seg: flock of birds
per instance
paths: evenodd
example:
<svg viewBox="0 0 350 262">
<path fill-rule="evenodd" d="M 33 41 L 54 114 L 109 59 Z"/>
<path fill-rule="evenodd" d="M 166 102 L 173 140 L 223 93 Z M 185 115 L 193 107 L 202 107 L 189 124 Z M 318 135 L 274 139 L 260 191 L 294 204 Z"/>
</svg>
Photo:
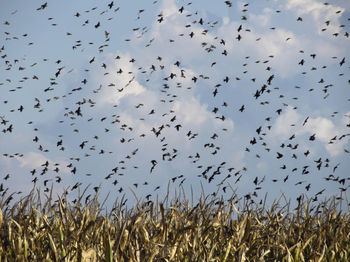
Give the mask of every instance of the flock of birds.
<svg viewBox="0 0 350 262">
<path fill-rule="evenodd" d="M 311 134 L 302 142 L 295 133 L 275 148 L 267 138 L 273 127 L 273 122 L 289 108 L 298 109 L 286 100 L 303 103 L 303 98 L 274 84 L 280 78 L 270 61 L 283 59 L 283 54 L 266 54 L 266 59 L 254 60 L 250 54 L 233 54 L 228 45 L 239 46 L 252 30 L 248 27 L 249 11 L 254 2 L 241 5 L 239 25 L 226 39 L 215 35 L 220 22 L 201 15 L 194 7 L 195 3 L 182 1 L 177 8 L 177 16 L 189 23 L 171 33 L 173 37 L 163 44 L 167 50 L 167 57 L 160 55 L 147 59 L 120 54 L 109 56 L 116 48 L 113 41 L 119 37 L 108 30 L 106 25 L 128 27 L 128 24 L 113 24 L 123 10 L 119 5 L 119 1 L 110 1 L 89 9 L 82 9 L 66 14 L 89 35 L 89 31 L 101 32 L 102 38 L 92 42 L 75 39 L 68 51 L 77 53 L 84 62 L 84 69 L 68 85 L 66 80 L 76 71 L 69 59 L 58 58 L 18 57 L 13 53 L 8 53 L 9 46 L 15 41 L 22 41 L 32 48 L 37 44 L 28 32 L 18 36 L 11 32 L 12 19 L 1 22 L 2 35 L 0 52 L 1 64 L 0 91 L 1 106 L 0 119 L 0 140 L 15 139 L 29 127 L 31 149 L 20 153 L 4 148 L 0 149 L 2 159 L 22 159 L 30 152 L 46 156 L 46 160 L 30 170 L 27 174 L 4 173 L 0 170 L 1 180 L 0 193 L 4 196 L 14 191 L 20 195 L 24 193 L 6 185 L 16 176 L 30 177 L 31 183 L 49 193 L 51 187 L 56 188 L 62 185 L 67 195 L 88 184 L 93 184 L 85 200 L 89 201 L 92 195 L 109 188 L 110 196 L 122 195 L 129 189 L 143 192 L 149 204 L 161 188 L 166 190 L 168 182 L 178 187 L 188 185 L 197 180 L 206 185 L 216 185 L 213 195 L 226 194 L 230 188 L 246 187 L 248 182 L 253 186 L 234 201 L 244 199 L 253 203 L 263 203 L 262 189 L 281 183 L 275 188 L 284 188 L 288 185 L 303 188 L 304 193 L 313 192 L 310 198 L 316 203 L 327 188 L 312 191 L 312 180 L 322 180 L 336 184 L 340 192 L 338 199 L 344 198 L 349 187 L 350 177 L 346 174 L 337 174 L 337 169 L 346 163 L 333 162 L 331 155 L 313 153 L 313 145 L 318 144 L 318 133 Z M 250 173 L 250 166 L 236 166 L 221 149 L 231 142 L 225 140 L 226 134 L 232 131 L 226 123 L 234 117 L 251 123 L 255 111 L 267 106 L 274 107 L 252 131 L 250 137 L 240 151 L 259 160 L 266 158 L 279 166 L 277 171 L 284 174 L 263 175 Z M 203 93 L 203 86 L 208 87 L 204 92 L 212 107 L 209 113 L 222 129 L 214 125 L 205 131 L 184 123 L 186 115 L 179 115 L 175 104 L 199 88 Z M 178 41 L 191 41 L 197 38 L 198 46 L 193 46 L 204 58 L 207 54 L 205 69 L 214 71 L 212 75 L 197 73 L 197 68 L 191 69 L 178 56 L 174 57 L 172 46 Z M 140 25 L 130 30 L 130 37 L 122 40 L 125 46 L 145 41 L 140 55 L 145 54 L 158 41 L 157 36 L 152 36 L 150 27 L 142 24 L 147 9 L 136 9 L 134 16 L 129 18 Z M 123 107 L 123 100 L 137 84 L 150 89 L 157 94 L 158 101 L 148 101 L 143 97 L 124 111 L 139 115 L 136 128 L 131 121 L 124 121 L 118 110 Z M 335 87 L 324 76 L 311 88 L 295 86 L 296 93 L 303 89 L 303 96 L 312 96 L 322 102 L 327 100 Z M 326 70 L 327 66 L 320 67 L 316 62 L 318 54 L 300 50 L 298 55 L 302 57 L 295 67 L 306 77 L 318 70 Z M 221 59 L 231 59 L 232 54 L 245 61 L 240 67 L 241 73 L 226 75 L 222 79 L 215 78 Z M 244 81 L 249 82 L 250 97 L 238 98 L 239 104 L 232 102 L 231 96 L 223 95 L 230 85 Z M 58 122 L 53 130 L 46 127 L 39 117 L 50 109 L 61 105 Z M 346 84 L 350 84 L 350 80 L 343 79 L 349 76 L 348 57 L 332 57 L 339 71 L 338 77 Z M 45 14 L 50 8 L 50 2 L 44 2 L 28 12 L 46 17 L 53 28 L 59 28 L 60 24 Z M 24 90 L 34 87 L 38 81 L 46 81 L 46 86 L 39 96 L 24 98 Z M 348 132 L 330 138 L 329 145 L 336 144 L 350 136 L 350 115 L 346 115 Z M 30 75 L 41 62 L 55 67 L 48 77 L 39 71 Z M 340 25 L 337 32 L 331 33 L 334 39 L 350 39 L 345 25 Z M 160 28 L 169 18 L 161 10 L 151 22 Z M 161 176 L 168 166 L 173 166 L 167 181 L 154 185 L 154 177 Z M 310 116 L 292 125 L 291 130 L 301 129 L 309 124 Z M 119 97 L 114 104 L 100 99 L 103 94 Z M 236 4 L 230 1 L 217 2 L 229 9 L 236 8 Z M 90 74 L 96 71 L 102 81 L 96 85 Z M 59 37 L 71 40 L 76 35 L 69 31 Z M 64 156 L 64 161 L 50 161 L 55 153 Z M 186 145 L 196 145 L 192 154 L 186 155 Z M 326 20 L 321 31 L 325 34 L 332 21 Z M 11 80 L 5 76 L 14 71 L 20 78 Z M 248 72 L 247 68 L 252 64 L 261 72 Z M 22 14 L 15 9 L 10 15 L 15 19 Z M 20 115 L 27 113 L 33 119 L 26 119 L 24 124 Z M 294 22 L 303 23 L 306 17 L 296 17 Z M 159 4 L 157 0 L 149 8 L 158 10 Z M 12 201 L 14 194 L 7 198 L 6 206 Z M 118 78 L 128 79 L 122 86 L 120 82 Z M 320 178 L 318 171 L 329 174 Z M 300 194 L 296 199 L 299 203 L 304 195 Z M 344 148 L 342 154 L 349 154 L 349 149 Z M 91 50 L 88 57 L 83 55 L 86 50 Z M 185 170 L 188 165 L 193 167 L 192 171 Z M 15 104 L 26 99 L 26 104 Z M 142 172 L 138 178 L 133 172 Z M 259 46 L 259 37 L 254 43 Z M 333 118 L 340 113 L 334 111 Z M 337 11 L 337 15 L 341 16 L 343 12 Z M 54 131 L 61 132 L 55 137 Z M 278 15 L 282 10 L 274 10 Z M 270 27 L 272 32 L 278 28 Z M 288 42 L 292 38 L 282 39 Z M 75 182 L 69 185 L 66 181 Z M 127 68 L 120 67 L 123 63 Z M 223 113 L 230 111 L 229 115 Z"/>
</svg>

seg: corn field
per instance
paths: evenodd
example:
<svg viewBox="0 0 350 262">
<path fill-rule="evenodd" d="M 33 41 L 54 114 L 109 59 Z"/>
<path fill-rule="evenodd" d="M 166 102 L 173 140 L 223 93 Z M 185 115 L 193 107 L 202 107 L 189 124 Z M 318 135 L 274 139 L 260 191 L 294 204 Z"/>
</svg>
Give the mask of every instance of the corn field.
<svg viewBox="0 0 350 262">
<path fill-rule="evenodd" d="M 350 261 L 350 213 L 339 211 L 337 200 L 331 199 L 311 208 L 310 201 L 302 201 L 296 209 L 290 210 L 290 204 L 280 205 L 280 201 L 276 201 L 269 207 L 235 203 L 232 199 L 227 201 L 213 197 L 201 198 L 196 205 L 190 205 L 190 201 L 179 196 L 170 201 L 140 202 L 131 209 L 124 208 L 122 202 L 116 203 L 110 213 L 104 210 L 96 197 L 86 204 L 82 204 L 81 197 L 73 204 L 63 196 L 53 200 L 52 194 L 46 195 L 46 201 L 40 200 L 40 192 L 33 190 L 31 194 L 9 207 L 5 198 L 1 200 L 0 225 L 0 261 Z"/>
</svg>

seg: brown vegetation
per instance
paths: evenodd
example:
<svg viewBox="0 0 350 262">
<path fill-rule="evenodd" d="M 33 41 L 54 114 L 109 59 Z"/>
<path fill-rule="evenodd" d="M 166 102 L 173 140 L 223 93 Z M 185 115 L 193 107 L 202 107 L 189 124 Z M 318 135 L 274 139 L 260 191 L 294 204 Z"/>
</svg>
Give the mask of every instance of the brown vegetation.
<svg viewBox="0 0 350 262">
<path fill-rule="evenodd" d="M 202 198 L 196 206 L 191 206 L 186 198 L 176 197 L 170 202 L 166 200 L 158 202 L 140 203 L 128 211 L 121 203 L 116 205 L 110 213 L 104 212 L 96 197 L 85 206 L 78 200 L 74 205 L 61 196 L 55 202 L 50 194 L 45 202 L 40 201 L 39 192 L 33 191 L 29 196 L 23 199 L 10 208 L 4 204 L 6 199 L 0 201 L 0 261 L 350 261 L 350 229 L 349 212 L 340 212 L 336 200 L 329 200 L 315 207 L 310 212 L 310 202 L 304 201 L 294 210 L 290 212 L 288 203 L 282 207 L 277 200 L 269 209 L 265 207 L 252 207 L 245 203 L 238 205 L 231 201 L 225 201 L 212 197 Z"/>
</svg>

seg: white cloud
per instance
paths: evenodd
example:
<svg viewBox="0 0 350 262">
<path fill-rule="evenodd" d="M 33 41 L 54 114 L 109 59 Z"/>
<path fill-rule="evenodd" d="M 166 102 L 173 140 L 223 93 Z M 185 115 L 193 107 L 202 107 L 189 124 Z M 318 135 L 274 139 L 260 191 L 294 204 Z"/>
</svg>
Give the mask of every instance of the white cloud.
<svg viewBox="0 0 350 262">
<path fill-rule="evenodd" d="M 255 25 L 262 27 L 266 27 L 265 28 L 270 25 L 271 19 L 272 9 L 268 8 L 264 8 L 263 10 L 263 14 L 258 14 L 250 13 L 249 16 L 249 21 Z"/>
<path fill-rule="evenodd" d="M 318 27 L 319 33 L 321 33 L 321 29 L 326 27 L 325 23 L 328 19 L 331 21 L 329 26 L 327 28 L 333 33 L 338 32 L 339 28 L 339 15 L 335 13 L 338 11 L 344 11 L 345 9 L 331 4 L 325 5 L 323 2 L 315 0 L 289 0 L 286 5 L 286 9 L 294 9 L 299 16 L 311 14 Z"/>
<path fill-rule="evenodd" d="M 304 129 L 299 132 L 304 132 L 306 131 L 310 133 L 314 132 L 315 133 L 317 134 L 317 138 L 322 141 L 324 142 L 328 142 L 331 137 L 335 135 L 336 131 L 335 125 L 329 119 L 320 117 L 316 117 L 318 118 L 311 119 L 310 118 L 306 125 Z"/>
<path fill-rule="evenodd" d="M 210 126 L 217 128 L 224 128 L 224 127 L 228 129 L 233 130 L 234 124 L 231 119 L 226 119 L 223 121 L 216 119 L 216 115 L 215 115 L 207 110 L 207 106 L 200 104 L 199 100 L 192 96 L 187 99 L 178 101 L 175 102 L 173 108 L 172 108 L 176 113 L 178 117 L 184 125 L 193 126 L 197 128 L 201 126 L 206 122 L 210 122 Z"/>
<path fill-rule="evenodd" d="M 262 171 L 263 171 L 267 170 L 268 166 L 266 162 L 261 162 L 263 161 L 257 163 L 257 168 Z"/>
<path fill-rule="evenodd" d="M 163 15 L 164 17 L 168 17 L 177 13 L 178 13 L 178 8 L 175 3 L 174 0 L 166 0 L 162 2 L 164 3 L 163 4 L 161 10 L 163 10 Z"/>
<path fill-rule="evenodd" d="M 200 105 L 199 101 L 197 100 L 193 97 L 192 97 L 187 101 L 176 101 L 172 109 L 176 112 L 180 119 L 183 119 L 185 125 L 186 124 L 197 126 L 199 126 L 204 122 L 210 117 L 210 113 L 209 113 L 204 105 Z"/>
<path fill-rule="evenodd" d="M 37 167 L 39 167 L 47 161 L 48 161 L 48 157 L 47 159 L 44 155 L 34 152 L 30 152 L 21 157 L 17 158 L 17 159 L 19 162 L 21 167 L 39 168 Z"/>
<path fill-rule="evenodd" d="M 271 132 L 273 137 L 276 137 L 282 140 L 288 139 L 292 134 L 295 130 L 292 126 L 292 125 L 296 125 L 301 119 L 301 115 L 297 113 L 298 112 L 291 107 L 287 107 L 287 108 L 284 113 L 282 111 L 282 113 L 277 119 L 272 127 L 272 128 Z"/>
<path fill-rule="evenodd" d="M 225 47 L 229 53 L 236 54 L 250 54 L 253 56 L 270 60 L 269 65 L 282 77 L 292 76 L 298 71 L 298 67 L 294 66 L 298 63 L 296 55 L 299 50 L 303 49 L 300 37 L 294 34 L 292 31 L 281 28 L 277 28 L 274 30 L 269 30 L 266 26 L 262 26 L 264 23 L 269 24 L 270 16 L 269 13 L 260 15 L 251 14 L 252 18 L 251 21 L 250 32 L 246 32 L 244 27 L 241 33 L 242 39 L 239 44 L 228 40 Z M 236 32 L 241 22 L 233 21 L 232 22 L 223 24 L 218 30 L 219 37 L 225 39 L 234 32 Z M 272 59 L 267 57 L 271 55 L 275 57 Z"/>
<path fill-rule="evenodd" d="M 205 51 L 200 47 L 202 43 L 207 42 L 209 47 L 211 43 L 215 44 L 215 37 L 211 32 L 211 30 L 204 32 L 203 26 L 193 22 L 193 17 L 187 17 L 188 11 L 186 11 L 186 6 L 183 13 L 179 12 L 174 0 L 165 0 L 161 9 L 164 19 L 160 24 L 157 20 L 153 23 L 148 40 L 153 40 L 151 46 L 147 47 L 147 52 L 140 53 L 143 59 L 154 58 L 154 55 L 163 57 L 162 64 L 167 64 L 169 65 L 173 63 L 169 58 L 169 52 L 171 49 L 171 59 L 176 58 L 181 59 L 183 63 L 189 63 L 202 57 L 202 56 Z M 194 35 L 192 38 L 188 35 L 193 31 Z M 226 17 L 223 19 L 227 22 L 230 20 Z M 188 28 L 184 27 L 189 24 L 192 25 Z M 170 44 L 169 40 L 174 40 Z"/>
<path fill-rule="evenodd" d="M 326 149 L 331 156 L 336 156 L 343 152 L 343 148 L 348 141 L 348 138 L 346 138 L 341 141 L 335 140 L 333 144 L 329 144 L 330 140 L 337 135 L 338 139 L 345 131 L 342 126 L 337 126 L 330 120 L 326 118 L 319 117 L 314 119 L 310 119 L 306 125 L 304 130 L 311 134 L 312 133 L 316 133 L 316 138 L 324 143 Z"/>
<path fill-rule="evenodd" d="M 114 64 L 108 66 L 109 75 L 104 75 L 102 79 L 96 75 L 95 80 L 98 85 L 103 84 L 104 88 L 100 97 L 100 101 L 103 103 L 118 104 L 120 100 L 127 96 L 134 95 L 138 95 L 142 93 L 146 90 L 137 80 L 137 68 L 129 61 L 133 58 L 128 54 L 122 54 L 120 59 L 116 60 Z M 118 74 L 117 73 L 120 69 L 124 72 Z M 133 72 L 130 75 L 129 72 Z"/>
<path fill-rule="evenodd" d="M 322 142 L 324 146 L 328 153 L 332 156 L 336 156 L 343 152 L 343 147 L 347 144 L 349 139 L 347 137 L 339 141 L 339 137 L 346 132 L 343 122 L 337 125 L 330 120 L 324 117 L 309 118 L 307 122 L 303 127 L 301 121 L 305 118 L 295 110 L 290 107 L 288 107 L 286 111 L 281 115 L 277 119 L 274 124 L 272 128 L 271 135 L 274 139 L 285 140 L 289 138 L 294 133 L 297 137 L 306 134 L 311 135 L 316 133 L 316 140 Z M 334 140 L 332 144 L 329 143 L 333 137 L 337 136 L 337 140 Z M 290 126 L 294 123 L 295 127 Z M 344 123 L 344 117 L 343 120 Z"/>
<path fill-rule="evenodd" d="M 295 66 L 297 63 L 297 59 L 296 54 L 298 50 L 302 49 L 300 41 L 296 35 L 292 32 L 287 30 L 281 29 L 275 29 L 277 30 L 260 35 L 261 39 L 259 44 L 255 44 L 258 53 L 260 57 L 265 57 L 272 54 L 275 58 L 271 60 L 270 65 L 279 73 L 281 77 L 285 77 L 293 75 L 298 71 L 297 67 Z"/>
<path fill-rule="evenodd" d="M 126 111 L 125 111 L 121 113 L 120 114 L 120 121 L 128 126 L 133 128 L 137 136 L 139 136 L 142 134 L 146 134 L 146 135 L 151 133 L 152 125 L 153 124 L 149 121 L 142 121 L 136 116 L 138 115 L 131 114 Z"/>
<path fill-rule="evenodd" d="M 64 173 L 69 173 L 69 169 L 66 167 L 68 163 L 64 161 L 61 161 L 55 162 L 51 160 L 43 155 L 39 153 L 33 152 L 28 152 L 22 157 L 16 157 L 16 158 L 20 164 L 20 167 L 33 168 L 39 168 L 48 161 L 49 162 L 49 166 L 53 169 L 54 164 L 57 163 L 60 165 L 60 171 Z"/>
</svg>

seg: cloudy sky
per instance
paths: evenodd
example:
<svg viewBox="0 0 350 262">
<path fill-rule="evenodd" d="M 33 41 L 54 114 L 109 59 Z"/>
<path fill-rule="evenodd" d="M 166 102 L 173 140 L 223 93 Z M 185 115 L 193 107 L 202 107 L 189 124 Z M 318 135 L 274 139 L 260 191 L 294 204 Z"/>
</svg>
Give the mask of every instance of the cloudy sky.
<svg viewBox="0 0 350 262">
<path fill-rule="evenodd" d="M 23 195 L 35 186 L 43 190 L 53 187 L 56 192 L 67 190 L 72 197 L 89 185 L 87 195 L 98 191 L 102 197 L 109 193 L 109 203 L 125 195 L 131 205 L 137 198 L 150 200 L 165 194 L 169 187 L 171 192 L 183 189 L 187 196 L 216 193 L 227 198 L 235 191 L 238 198 L 246 198 L 258 203 L 267 196 L 269 202 L 283 194 L 295 204 L 301 194 L 316 201 L 335 195 L 346 199 L 349 191 L 350 84 L 349 63 L 350 3 L 344 0 L 324 2 L 314 0 L 262 1 L 182 1 L 178 0 L 116 1 L 45 1 L 2 0 L 0 4 L 1 57 L 0 66 L 0 176 L 2 193 Z"/>
</svg>

